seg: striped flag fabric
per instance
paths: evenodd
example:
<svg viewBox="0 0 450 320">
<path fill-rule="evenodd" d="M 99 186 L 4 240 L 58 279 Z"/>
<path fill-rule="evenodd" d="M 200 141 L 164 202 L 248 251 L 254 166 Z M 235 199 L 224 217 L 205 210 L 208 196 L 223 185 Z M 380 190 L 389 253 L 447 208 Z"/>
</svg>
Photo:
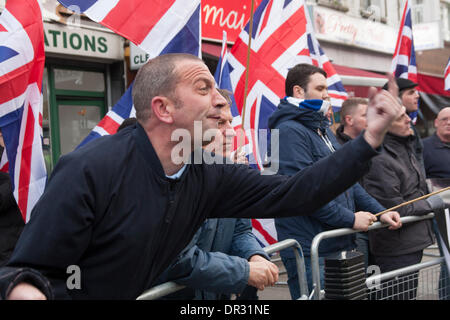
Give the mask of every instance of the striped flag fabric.
<svg viewBox="0 0 450 320">
<path fill-rule="evenodd" d="M 231 97 L 232 103 L 230 107 L 233 118 L 232 125 L 237 134 L 233 146 L 234 152 L 241 144 L 247 154 L 251 153 L 251 149 L 249 147 L 249 141 L 244 132 L 242 126 L 242 120 L 234 96 L 230 76 L 230 66 L 228 62 L 229 53 L 227 49 L 227 35 L 225 31 L 223 33 L 222 49 L 217 68 L 214 76 L 218 88 L 225 89 L 231 92 Z M 268 246 L 277 242 L 277 233 L 275 228 L 274 219 L 252 219 L 252 231 L 262 246 Z"/>
<path fill-rule="evenodd" d="M 99 137 L 116 133 L 118 128 L 122 124 L 124 120 L 131 117 L 135 117 L 136 112 L 135 111 L 132 98 L 132 94 L 133 82 L 129 87 L 125 93 L 118 102 L 105 116 L 81 143 L 77 146 L 76 150 L 91 141 Z"/>
<path fill-rule="evenodd" d="M 42 110 L 43 106 L 42 89 L 43 73 L 45 60 L 43 22 L 40 5 L 37 0 L 8 0 L 0 18 L 0 127 L 4 138 L 6 153 L 3 154 L 1 168 L 8 169 L 12 182 L 14 195 L 25 222 L 29 222 L 31 210 L 44 191 L 47 176 L 42 146 Z"/>
<path fill-rule="evenodd" d="M 416 58 L 414 44 L 412 28 L 412 12 L 409 0 L 406 0 L 399 31 L 395 50 L 392 62 L 391 71 L 396 78 L 401 78 L 408 79 L 416 83 L 418 82 Z"/>
<path fill-rule="evenodd" d="M 450 57 L 447 65 L 445 69 L 444 76 L 445 86 L 445 90 L 450 91 Z"/>
<path fill-rule="evenodd" d="M 57 0 L 65 7 L 77 13 L 83 13 L 91 19 L 110 29 L 134 43 L 149 54 L 150 58 L 166 53 L 183 52 L 201 56 L 200 45 L 201 40 L 200 7 L 200 0 L 135 0 L 131 1 L 123 0 Z"/>
</svg>

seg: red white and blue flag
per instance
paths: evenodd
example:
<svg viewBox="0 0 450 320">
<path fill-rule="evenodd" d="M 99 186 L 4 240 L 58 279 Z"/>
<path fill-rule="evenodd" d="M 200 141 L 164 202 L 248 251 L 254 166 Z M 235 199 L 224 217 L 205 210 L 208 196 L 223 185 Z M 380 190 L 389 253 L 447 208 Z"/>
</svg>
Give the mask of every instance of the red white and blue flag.
<svg viewBox="0 0 450 320">
<path fill-rule="evenodd" d="M 407 0 L 405 6 L 400 26 L 396 47 L 393 58 L 391 69 L 391 71 L 396 78 L 401 78 L 408 79 L 416 83 L 418 80 L 416 59 L 412 28 L 412 13 L 409 1 Z"/>
<path fill-rule="evenodd" d="M 445 90 L 450 91 L 450 57 L 447 65 L 445 69 L 444 76 L 445 86 Z"/>
<path fill-rule="evenodd" d="M 39 3 L 35 0 L 8 0 L 0 18 L 0 127 L 4 138 L 6 153 L 4 152 L 2 159 L 2 169 L 9 171 L 13 187 L 13 192 L 25 222 L 29 220 L 32 209 L 44 191 L 47 176 L 42 147 L 42 81 L 45 60 L 43 22 Z"/>
<path fill-rule="evenodd" d="M 83 13 L 91 19 L 110 29 L 131 41 L 149 54 L 151 58 L 170 52 L 186 52 L 200 57 L 201 26 L 200 21 L 200 0 L 135 0 L 131 1 L 123 0 L 57 0 L 64 6 L 77 13 Z"/>
<path fill-rule="evenodd" d="M 245 79 L 249 34 L 249 23 L 242 31 L 231 50 L 227 60 L 230 66 L 230 77 L 238 109 L 245 121 L 244 128 L 250 142 L 251 152 L 255 159 L 250 159 L 250 163 L 257 163 L 258 169 L 262 170 L 267 151 L 264 133 L 260 139 L 258 130 L 263 129 L 267 130 L 269 118 L 285 94 L 285 79 L 290 68 L 299 63 L 308 63 L 315 64 L 323 68 L 329 74 L 328 83 L 333 106 L 336 110 L 340 108 L 347 95 L 338 75 L 320 47 L 314 35 L 308 12 L 303 0 L 287 0 L 281 1 L 263 0 L 256 10 L 254 14 L 248 82 L 248 93 L 246 101 L 245 115 L 242 115 L 242 111 L 244 103 Z"/>
</svg>

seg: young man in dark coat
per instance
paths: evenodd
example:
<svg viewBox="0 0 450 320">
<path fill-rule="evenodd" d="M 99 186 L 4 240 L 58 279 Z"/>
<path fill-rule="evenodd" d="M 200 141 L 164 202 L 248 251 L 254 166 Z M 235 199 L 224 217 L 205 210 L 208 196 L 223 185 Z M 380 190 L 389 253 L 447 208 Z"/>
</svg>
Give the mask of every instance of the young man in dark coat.
<svg viewBox="0 0 450 320">
<path fill-rule="evenodd" d="M 279 129 L 279 173 L 285 175 L 293 175 L 334 153 L 340 147 L 329 127 L 329 122 L 326 115 L 331 107 L 328 94 L 327 75 L 322 69 L 308 64 L 299 64 L 289 70 L 286 80 L 286 98 L 282 99 L 278 108 L 269 119 L 269 129 Z M 295 239 L 300 243 L 305 257 L 306 273 L 309 290 L 313 289 L 312 279 L 310 250 L 313 239 L 319 233 L 338 228 L 351 228 L 366 232 L 370 224 L 377 220 L 372 213 L 376 213 L 385 210 L 382 206 L 364 191 L 359 184 L 350 187 L 317 211 L 312 211 L 307 215 L 275 219 L 275 224 L 279 241 L 290 239 Z M 324 240 L 319 248 L 321 280 L 323 288 L 324 257 L 337 252 L 353 250 L 356 246 L 354 234 L 333 239 Z M 300 295 L 295 257 L 291 250 L 283 250 L 280 255 L 288 273 L 288 283 L 292 299 L 298 299 Z M 400 227 L 398 213 L 391 212 L 381 217 L 382 222 L 390 223 L 396 227 Z M 333 165 L 338 170 L 338 166 Z"/>
<path fill-rule="evenodd" d="M 18 299 L 61 298 L 84 299 L 134 299 L 153 284 L 156 278 L 175 258 L 188 243 L 204 220 L 209 217 L 269 218 L 279 216 L 290 216 L 312 212 L 334 198 L 356 182 L 368 170 L 369 160 L 376 155 L 388 127 L 401 109 L 394 96 L 398 93 L 394 82 L 388 91 L 376 92 L 372 90 L 368 114 L 368 127 L 364 135 L 348 144 L 328 158 L 292 177 L 280 176 L 264 176 L 244 165 L 205 164 L 203 152 L 190 152 L 210 142 L 204 140 L 203 133 L 210 129 L 217 129 L 221 108 L 227 103 L 215 87 L 214 79 L 205 63 L 197 57 L 184 54 L 166 54 L 150 60 L 138 73 L 133 87 L 133 97 L 138 123 L 114 135 L 100 138 L 61 158 L 54 170 L 43 195 L 34 208 L 29 222 L 25 227 L 7 266 L 0 269 L 0 298 Z"/>
</svg>

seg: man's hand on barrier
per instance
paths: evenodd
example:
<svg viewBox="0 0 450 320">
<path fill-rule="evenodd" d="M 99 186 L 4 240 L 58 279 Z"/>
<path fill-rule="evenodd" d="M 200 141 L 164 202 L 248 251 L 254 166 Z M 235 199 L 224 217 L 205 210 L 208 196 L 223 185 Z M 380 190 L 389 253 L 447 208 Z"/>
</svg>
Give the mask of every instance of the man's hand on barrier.
<svg viewBox="0 0 450 320">
<path fill-rule="evenodd" d="M 369 103 L 367 113 L 367 128 L 364 135 L 365 140 L 374 148 L 378 148 L 381 144 L 391 124 L 399 115 L 402 107 L 398 98 L 398 86 L 392 74 L 389 78 L 388 91 L 384 90 L 378 92 L 376 88 L 372 87 L 369 92 Z"/>
<path fill-rule="evenodd" d="M 390 225 L 389 226 L 389 230 L 395 230 L 401 228 L 402 226 L 401 218 L 399 213 L 395 211 L 391 211 L 381 215 L 380 220 L 382 223 Z"/>
<path fill-rule="evenodd" d="M 369 226 L 373 224 L 373 223 L 377 221 L 377 218 L 372 214 L 368 212 L 361 211 L 355 213 L 355 219 L 353 227 L 353 229 L 360 231 L 368 231 Z"/>
<path fill-rule="evenodd" d="M 7 298 L 9 300 L 47 300 L 45 295 L 38 289 L 34 286 L 30 284 L 23 282 L 17 285 L 12 289 Z"/>
<path fill-rule="evenodd" d="M 255 287 L 259 290 L 263 290 L 267 286 L 273 286 L 278 280 L 279 270 L 277 266 L 263 257 L 258 255 L 253 255 L 249 260 L 250 271 L 249 274 L 248 284 Z"/>
</svg>

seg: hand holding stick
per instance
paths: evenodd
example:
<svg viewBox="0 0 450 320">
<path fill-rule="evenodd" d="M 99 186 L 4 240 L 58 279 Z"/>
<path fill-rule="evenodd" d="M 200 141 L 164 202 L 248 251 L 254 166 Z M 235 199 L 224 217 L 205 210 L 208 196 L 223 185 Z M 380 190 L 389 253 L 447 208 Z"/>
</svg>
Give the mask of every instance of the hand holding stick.
<svg viewBox="0 0 450 320">
<path fill-rule="evenodd" d="M 423 196 L 413 200 L 408 201 L 396 206 L 389 209 L 387 209 L 375 215 L 377 217 L 382 215 L 390 211 L 394 211 L 399 208 L 418 201 L 421 200 L 426 199 L 434 195 L 450 190 L 450 186 L 445 188 Z"/>
</svg>

